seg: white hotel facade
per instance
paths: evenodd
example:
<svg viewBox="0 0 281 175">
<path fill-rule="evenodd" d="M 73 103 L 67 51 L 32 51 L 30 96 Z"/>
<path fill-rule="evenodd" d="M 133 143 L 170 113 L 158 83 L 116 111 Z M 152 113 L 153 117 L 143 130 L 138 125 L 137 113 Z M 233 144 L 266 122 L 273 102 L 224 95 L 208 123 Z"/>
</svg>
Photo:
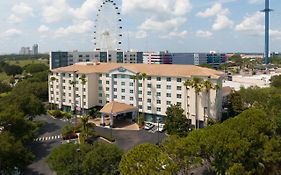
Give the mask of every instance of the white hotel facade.
<svg viewBox="0 0 281 175">
<path fill-rule="evenodd" d="M 187 80 L 196 77 L 211 81 L 215 85 L 222 86 L 222 73 L 214 70 L 190 65 L 162 65 L 136 64 L 98 63 L 89 62 L 87 63 L 78 63 L 73 65 L 52 70 L 49 76 L 49 102 L 54 104 L 59 108 L 68 111 L 74 111 L 78 107 L 87 110 L 93 107 L 98 106 L 102 107 L 111 102 L 119 102 L 134 106 L 139 108 L 139 112 L 145 112 L 147 121 L 154 117 L 162 117 L 166 115 L 167 108 L 172 104 L 176 104 L 180 105 L 187 117 L 194 125 L 196 121 L 195 104 L 195 93 L 194 89 L 185 87 L 183 83 Z M 207 98 L 207 93 L 203 90 L 198 97 L 198 119 L 202 124 L 208 112 L 210 118 L 220 119 L 221 115 L 222 101 L 222 94 L 220 89 L 216 90 L 210 90 L 209 98 Z M 147 78 L 143 80 L 139 80 L 138 85 L 132 77 L 138 73 L 143 73 L 147 74 Z M 80 78 L 84 74 L 86 78 L 86 84 L 82 84 Z"/>
</svg>

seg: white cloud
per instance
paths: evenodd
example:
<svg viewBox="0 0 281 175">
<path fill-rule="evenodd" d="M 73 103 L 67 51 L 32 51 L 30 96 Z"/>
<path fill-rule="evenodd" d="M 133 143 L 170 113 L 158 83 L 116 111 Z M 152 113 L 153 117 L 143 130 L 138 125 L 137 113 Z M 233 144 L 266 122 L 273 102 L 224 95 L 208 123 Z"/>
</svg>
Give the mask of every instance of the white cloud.
<svg viewBox="0 0 281 175">
<path fill-rule="evenodd" d="M 26 16 L 24 17 L 28 16 L 32 16 L 34 15 L 33 12 L 33 8 L 26 4 L 22 2 L 18 4 L 17 4 L 12 7 L 12 11 L 13 13 L 21 16 Z"/>
<path fill-rule="evenodd" d="M 185 30 L 180 32 L 176 31 L 174 31 L 167 33 L 169 34 L 165 36 L 161 36 L 161 38 L 175 39 L 176 38 L 184 39 L 188 36 L 188 32 Z"/>
<path fill-rule="evenodd" d="M 45 25 L 41 25 L 38 29 L 39 34 L 40 33 L 44 33 L 49 31 L 50 30 L 49 27 L 48 27 Z"/>
<path fill-rule="evenodd" d="M 18 23 L 22 21 L 23 20 L 14 14 L 12 14 L 8 17 L 8 21 L 11 23 Z"/>
<path fill-rule="evenodd" d="M 78 23 L 67 27 L 65 28 L 62 27 L 55 31 L 55 34 L 57 37 L 70 35 L 73 34 L 81 34 L 85 33 L 90 32 L 92 31 L 94 27 L 94 23 L 92 21 L 88 20 L 81 23 Z"/>
<path fill-rule="evenodd" d="M 6 30 L 6 31 L 1 34 L 0 33 L 0 38 L 11 38 L 16 37 L 21 35 L 23 33 L 19 30 L 14 28 L 13 28 Z"/>
<path fill-rule="evenodd" d="M 176 30 L 182 25 L 185 23 L 186 19 L 185 18 L 177 17 L 179 18 L 175 18 L 166 20 L 157 20 L 153 18 L 150 18 L 146 20 L 146 21 L 141 24 L 140 29 L 143 30 L 163 31 Z"/>
<path fill-rule="evenodd" d="M 263 19 L 263 14 L 259 12 L 257 12 L 252 15 L 248 16 L 246 16 L 240 24 L 236 25 L 235 30 L 240 31 L 247 31 L 257 33 L 262 33 L 264 29 L 264 26 L 262 25 Z"/>
<path fill-rule="evenodd" d="M 148 35 L 146 31 L 141 30 L 137 32 L 136 33 L 136 38 L 139 39 L 147 38 Z"/>
<path fill-rule="evenodd" d="M 228 16 L 230 13 L 229 9 L 227 8 L 223 8 L 221 3 L 215 3 L 214 5 L 202 12 L 198 12 L 197 15 L 198 16 L 202 18 L 206 18 L 216 16 L 216 18 L 212 26 L 212 29 L 216 31 L 222 30 L 226 28 L 230 28 L 232 27 L 234 23 Z"/>
<path fill-rule="evenodd" d="M 196 33 L 196 36 L 199 37 L 205 38 L 209 38 L 213 36 L 213 33 L 207 30 L 206 31 L 202 30 L 198 30 Z"/>
<path fill-rule="evenodd" d="M 196 15 L 200 17 L 205 18 L 217 15 L 218 14 L 222 11 L 222 5 L 219 3 L 215 3 L 212 7 L 208 8 L 204 11 L 202 12 L 198 12 Z"/>
<path fill-rule="evenodd" d="M 191 11 L 192 7 L 190 0 L 161 0 L 161 3 L 159 3 L 159 0 L 148 0 L 150 1 L 144 0 L 123 0 L 122 3 L 122 11 L 124 14 L 135 13 L 146 13 L 162 15 L 168 15 L 181 16 Z"/>
<path fill-rule="evenodd" d="M 236 25 L 235 30 L 237 31 L 246 32 L 252 35 L 264 36 L 264 32 L 263 17 L 264 17 L 262 13 L 258 12 L 255 13 L 251 15 L 246 16 L 240 24 Z M 270 32 L 270 34 L 273 40 L 280 40 L 281 38 L 281 30 L 271 29 Z"/>
<path fill-rule="evenodd" d="M 212 24 L 212 29 L 216 31 L 222 30 L 227 28 L 231 28 L 233 25 L 235 23 L 226 16 L 224 15 L 217 15 L 216 19 L 213 25 Z"/>
<path fill-rule="evenodd" d="M 73 11 L 73 15 L 77 18 L 88 19 L 93 15 L 95 14 L 97 10 L 96 10 L 102 2 L 101 0 L 87 0 L 81 5 L 82 6 L 76 9 L 72 9 L 71 11 Z"/>
</svg>

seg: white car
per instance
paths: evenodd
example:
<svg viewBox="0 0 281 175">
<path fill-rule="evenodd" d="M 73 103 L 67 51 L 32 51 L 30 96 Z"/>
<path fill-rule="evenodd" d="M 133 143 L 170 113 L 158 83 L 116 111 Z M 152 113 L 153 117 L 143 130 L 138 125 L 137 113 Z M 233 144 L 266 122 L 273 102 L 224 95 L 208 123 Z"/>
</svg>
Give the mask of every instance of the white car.
<svg viewBox="0 0 281 175">
<path fill-rule="evenodd" d="M 156 128 L 158 132 L 163 132 L 165 130 L 164 126 L 166 125 L 164 124 L 159 124 L 159 128 L 157 125 Z"/>
<path fill-rule="evenodd" d="M 147 122 L 144 127 L 145 130 L 149 130 L 153 128 L 155 126 L 151 123 L 149 123 Z"/>
</svg>

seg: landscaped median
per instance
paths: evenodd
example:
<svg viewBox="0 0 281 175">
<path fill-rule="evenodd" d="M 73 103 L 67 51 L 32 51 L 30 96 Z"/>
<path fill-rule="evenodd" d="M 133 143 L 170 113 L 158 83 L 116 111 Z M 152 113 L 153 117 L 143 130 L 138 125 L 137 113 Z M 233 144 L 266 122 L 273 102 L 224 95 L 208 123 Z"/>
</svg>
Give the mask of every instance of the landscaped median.
<svg viewBox="0 0 281 175">
<path fill-rule="evenodd" d="M 71 118 L 71 114 L 67 112 L 65 112 L 58 110 L 49 110 L 47 111 L 50 116 L 57 119 L 65 118 L 70 119 Z"/>
</svg>

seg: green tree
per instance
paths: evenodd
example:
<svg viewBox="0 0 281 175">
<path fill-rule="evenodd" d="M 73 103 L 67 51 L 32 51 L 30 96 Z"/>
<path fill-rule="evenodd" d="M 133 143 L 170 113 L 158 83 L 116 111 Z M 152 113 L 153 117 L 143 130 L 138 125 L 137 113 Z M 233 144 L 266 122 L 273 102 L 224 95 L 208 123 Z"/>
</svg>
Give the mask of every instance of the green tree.
<svg viewBox="0 0 281 175">
<path fill-rule="evenodd" d="M 281 88 L 281 75 L 277 75 L 279 76 L 273 76 L 271 79 L 271 85 L 272 87 Z"/>
<path fill-rule="evenodd" d="M 4 72 L 8 75 L 10 75 L 14 76 L 18 74 L 20 74 L 24 71 L 23 70 L 20 66 L 14 65 L 7 65 L 3 67 Z"/>
<path fill-rule="evenodd" d="M 161 150 L 158 146 L 150 144 L 143 144 L 135 147 L 123 156 L 119 165 L 119 168 L 121 175 L 132 175 L 147 174 L 151 175 L 166 174 L 171 174 L 174 172 L 176 165 L 174 165 L 167 154 Z"/>
<path fill-rule="evenodd" d="M 11 90 L 11 86 L 10 85 L 3 82 L 0 82 L 0 93 L 4 93 L 10 91 Z"/>
<path fill-rule="evenodd" d="M 167 130 L 168 134 L 181 136 L 182 137 L 186 136 L 191 130 L 191 123 L 183 113 L 184 113 L 184 110 L 177 105 L 171 105 L 171 106 L 167 108 L 165 122 L 165 129 Z"/>
<path fill-rule="evenodd" d="M 19 171 L 23 171 L 26 167 L 27 165 L 31 163 L 34 158 L 33 154 L 24 147 L 20 140 L 18 140 L 12 136 L 9 132 L 1 132 L 0 137 L 0 172 L 4 174 L 13 174 L 16 167 Z"/>
<path fill-rule="evenodd" d="M 30 64 L 23 67 L 23 69 L 27 72 L 32 74 L 45 71 L 49 69 L 49 67 L 47 65 L 43 64 Z"/>
<path fill-rule="evenodd" d="M 205 89 L 207 98 L 207 117 L 209 120 L 210 114 L 210 102 L 211 104 L 210 97 L 210 91 L 214 89 L 215 89 L 215 87 L 213 83 L 211 81 L 207 80 L 203 82 L 203 85 Z M 208 124 L 207 123 L 206 117 L 204 114 L 204 125 Z"/>
<path fill-rule="evenodd" d="M 91 151 L 87 153 L 83 161 L 82 167 L 84 172 L 84 174 L 95 175 L 105 175 L 103 174 L 112 175 L 117 175 L 118 173 L 118 166 L 121 160 L 123 153 L 123 151 L 119 149 L 116 145 L 106 144 L 103 145 L 99 144 L 95 144 L 93 145 L 94 149 L 91 149 Z"/>
<path fill-rule="evenodd" d="M 198 110 L 198 97 L 203 90 L 204 88 L 203 83 L 203 79 L 196 77 L 195 76 L 192 80 L 188 80 L 184 82 L 184 87 L 185 85 L 188 90 L 189 87 L 195 90 L 195 117 L 196 121 L 195 124 L 195 128 L 199 128 L 199 118 L 198 113 L 199 115 Z"/>
</svg>

